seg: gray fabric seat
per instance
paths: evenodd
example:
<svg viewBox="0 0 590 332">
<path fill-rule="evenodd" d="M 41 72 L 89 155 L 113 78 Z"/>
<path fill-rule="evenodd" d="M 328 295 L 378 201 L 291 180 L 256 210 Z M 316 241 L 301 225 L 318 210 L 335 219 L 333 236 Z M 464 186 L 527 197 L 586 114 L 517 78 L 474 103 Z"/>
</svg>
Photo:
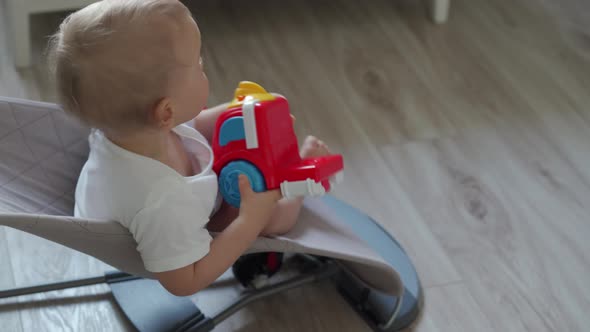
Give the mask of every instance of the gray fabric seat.
<svg viewBox="0 0 590 332">
<path fill-rule="evenodd" d="M 75 182 L 88 153 L 87 137 L 89 130 L 68 117 L 57 105 L 2 97 L 0 101 L 0 111 L 3 115 L 0 125 L 0 152 L 2 156 L 0 163 L 0 224 L 34 234 L 92 256 L 124 272 L 148 278 L 153 277 L 144 267 L 136 248 L 136 243 L 128 230 L 115 221 L 78 219 L 72 217 Z M 354 272 L 372 286 L 394 295 L 401 291 L 401 282 L 396 271 L 344 226 L 339 225 L 339 221 L 328 213 L 322 214 L 322 208 L 317 200 L 307 200 L 299 221 L 294 229 L 284 236 L 273 238 L 260 237 L 246 253 L 273 251 L 316 254 L 340 259 Z"/>
<path fill-rule="evenodd" d="M 288 234 L 276 238 L 259 237 L 245 253 L 280 252 L 299 253 L 330 258 L 322 268 L 276 288 L 270 287 L 248 295 L 212 318 L 205 317 L 186 299 L 175 298 L 165 292 L 157 282 L 143 279 L 133 280 L 119 273 L 103 278 L 92 278 L 93 283 L 105 281 L 110 285 L 117 302 L 138 330 L 145 331 L 164 328 L 175 330 L 190 316 L 191 331 L 207 331 L 254 298 L 263 298 L 279 291 L 338 274 L 335 280 L 344 296 L 353 304 L 353 308 L 378 331 L 396 331 L 407 327 L 417 318 L 422 302 L 422 290 L 415 268 L 397 241 L 374 220 L 343 202 L 327 195 L 321 198 L 306 199 L 298 223 Z M 91 220 L 72 217 L 75 183 L 88 154 L 87 138 L 89 130 L 69 118 L 54 104 L 0 97 L 0 224 L 33 234 L 94 257 L 124 272 L 149 279 L 153 277 L 144 267 L 133 238 L 127 229 L 114 220 Z M 3 297 L 74 286 L 87 282 L 83 280 L 38 287 L 1 291 Z M 168 311 L 162 311 L 160 303 L 168 303 Z M 148 293 L 152 300 L 144 301 Z"/>
</svg>

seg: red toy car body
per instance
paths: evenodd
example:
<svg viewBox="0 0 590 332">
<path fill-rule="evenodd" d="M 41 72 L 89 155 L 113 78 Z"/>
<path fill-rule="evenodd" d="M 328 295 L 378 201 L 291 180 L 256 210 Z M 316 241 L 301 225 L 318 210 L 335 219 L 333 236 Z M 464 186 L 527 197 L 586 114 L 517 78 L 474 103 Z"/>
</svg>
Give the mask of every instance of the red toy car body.
<svg viewBox="0 0 590 332">
<path fill-rule="evenodd" d="M 237 198 L 237 173 L 247 173 L 255 191 L 261 191 L 280 188 L 284 197 L 292 197 L 306 195 L 321 195 L 329 191 L 332 185 L 341 179 L 343 167 L 343 159 L 341 155 L 331 155 L 317 158 L 301 159 L 288 103 L 284 97 L 271 95 L 258 85 L 251 82 L 241 82 L 236 92 L 235 99 L 226 112 L 222 113 L 217 121 L 212 144 L 214 155 L 213 169 L 219 176 L 221 191 L 226 201 L 233 205 L 239 205 L 239 195 Z M 223 171 L 232 162 L 232 171 Z M 261 175 L 265 184 L 260 183 L 262 179 L 252 179 Z"/>
</svg>

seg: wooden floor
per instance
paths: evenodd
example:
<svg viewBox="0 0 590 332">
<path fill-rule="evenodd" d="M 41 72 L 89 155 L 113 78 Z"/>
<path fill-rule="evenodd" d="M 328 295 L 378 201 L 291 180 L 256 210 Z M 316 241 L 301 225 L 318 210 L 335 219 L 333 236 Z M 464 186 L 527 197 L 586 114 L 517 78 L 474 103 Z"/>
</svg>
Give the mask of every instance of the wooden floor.
<svg viewBox="0 0 590 332">
<path fill-rule="evenodd" d="M 298 135 L 317 134 L 345 157 L 346 179 L 334 194 L 367 212 L 398 238 L 416 264 L 425 289 L 425 312 L 415 331 L 585 331 L 590 323 L 590 93 L 590 30 L 569 29 L 563 12 L 545 9 L 537 0 L 496 1 L 478 0 L 453 0 L 450 22 L 439 27 L 428 22 L 422 2 L 413 0 L 319 1 L 224 0 L 191 2 L 203 34 L 205 64 L 211 83 L 211 104 L 228 100 L 239 80 L 252 80 L 289 97 Z M 114 331 L 128 328 L 104 287 L 98 286 L 0 302 L 0 319 L 3 331 Z M 367 327 L 327 283 L 296 289 L 245 309 L 220 326 L 217 331 L 369 331 Z M 82 255 L 14 230 L 0 229 L 0 288 L 100 273 L 106 266 Z M 41 61 L 32 69 L 18 72 L 12 67 L 4 28 L 0 34 L 0 95 L 55 101 Z M 36 17 L 33 31 L 39 62 L 44 38 L 56 28 L 63 13 Z M 209 313 L 238 292 L 235 286 L 227 290 L 211 289 L 194 298 Z M 586 4 L 576 10 L 590 10 Z M 65 200 L 64 211 L 72 204 Z"/>
</svg>

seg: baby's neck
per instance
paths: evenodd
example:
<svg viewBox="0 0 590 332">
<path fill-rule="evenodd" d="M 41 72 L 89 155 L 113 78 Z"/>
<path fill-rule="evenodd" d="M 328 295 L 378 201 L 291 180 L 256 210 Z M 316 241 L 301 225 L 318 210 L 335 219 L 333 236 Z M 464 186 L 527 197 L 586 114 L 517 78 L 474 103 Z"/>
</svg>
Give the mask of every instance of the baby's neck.
<svg viewBox="0 0 590 332">
<path fill-rule="evenodd" d="M 169 141 L 172 131 L 142 130 L 144 131 L 139 131 L 127 132 L 122 134 L 116 133 L 105 133 L 108 139 L 112 141 L 115 144 L 131 152 L 151 158 L 162 161 L 166 158 L 166 152 L 169 145 Z"/>
<path fill-rule="evenodd" d="M 165 131 L 145 131 L 129 133 L 125 133 L 125 135 L 112 135 L 105 134 L 113 143 L 127 150 L 140 155 L 154 159 L 168 166 L 176 171 L 183 176 L 190 176 L 194 175 L 195 169 L 194 169 L 187 153 L 182 145 L 179 137 L 170 129 Z"/>
</svg>

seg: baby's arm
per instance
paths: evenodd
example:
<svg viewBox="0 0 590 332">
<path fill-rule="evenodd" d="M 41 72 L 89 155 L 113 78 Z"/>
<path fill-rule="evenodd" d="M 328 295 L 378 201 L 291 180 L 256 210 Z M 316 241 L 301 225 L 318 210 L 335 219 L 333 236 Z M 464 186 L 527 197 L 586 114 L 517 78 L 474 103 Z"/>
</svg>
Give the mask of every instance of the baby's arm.
<svg viewBox="0 0 590 332">
<path fill-rule="evenodd" d="M 283 198 L 278 203 L 272 214 L 268 224 L 262 230 L 260 235 L 270 236 L 283 234 L 288 232 L 295 224 L 299 215 L 300 210 L 302 206 L 303 198 L 297 198 L 289 199 Z M 236 219 L 238 213 L 238 209 L 224 202 L 219 210 L 211 219 L 207 225 L 207 229 L 212 232 L 221 232 Z"/>
<path fill-rule="evenodd" d="M 239 215 L 232 223 L 211 242 L 209 253 L 205 257 L 198 261 L 182 268 L 170 271 L 155 273 L 155 276 L 163 286 L 171 293 L 178 296 L 186 296 L 191 295 L 207 287 L 226 271 L 248 248 L 252 244 L 268 222 L 277 202 L 280 198 L 280 191 L 276 190 L 259 193 L 253 192 L 246 177 L 241 175 L 239 184 L 242 200 Z"/>
</svg>

